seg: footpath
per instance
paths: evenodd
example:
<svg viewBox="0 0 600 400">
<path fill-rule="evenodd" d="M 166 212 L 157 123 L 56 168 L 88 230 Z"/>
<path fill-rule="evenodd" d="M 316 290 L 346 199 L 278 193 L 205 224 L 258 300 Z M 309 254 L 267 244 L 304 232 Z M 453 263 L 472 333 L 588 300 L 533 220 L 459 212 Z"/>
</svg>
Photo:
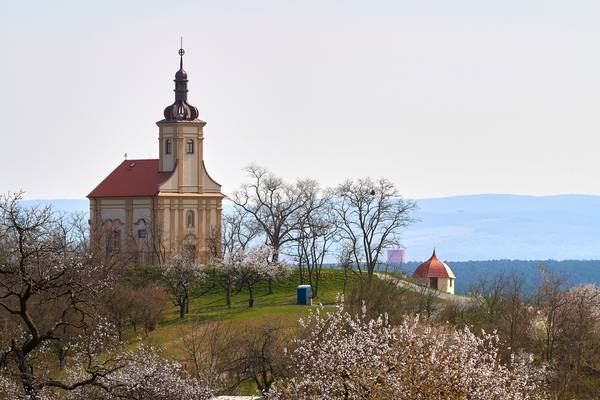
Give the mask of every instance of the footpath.
<svg viewBox="0 0 600 400">
<path fill-rule="evenodd" d="M 409 290 L 428 295 L 438 298 L 445 301 L 454 302 L 458 303 L 462 305 L 468 305 L 475 304 L 475 300 L 471 297 L 460 295 L 456 295 L 443 292 L 433 289 L 428 288 L 385 274 L 376 272 L 375 275 L 379 278 L 383 280 L 389 281 L 395 284 L 396 286 L 405 288 Z"/>
</svg>

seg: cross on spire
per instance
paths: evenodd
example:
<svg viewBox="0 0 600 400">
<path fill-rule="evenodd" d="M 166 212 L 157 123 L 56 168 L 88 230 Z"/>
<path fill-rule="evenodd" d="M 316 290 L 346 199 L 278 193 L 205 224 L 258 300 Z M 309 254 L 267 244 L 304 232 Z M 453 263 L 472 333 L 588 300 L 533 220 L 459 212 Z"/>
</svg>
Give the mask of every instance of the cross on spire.
<svg viewBox="0 0 600 400">
<path fill-rule="evenodd" d="M 183 39 L 181 35 L 180 40 L 180 48 L 178 52 L 178 53 L 180 56 L 180 69 L 184 68 L 183 67 L 183 55 L 185 54 L 185 50 L 183 48 Z"/>
<path fill-rule="evenodd" d="M 175 102 L 169 106 L 164 111 L 164 116 L 166 120 L 195 120 L 198 116 L 198 112 L 197 108 L 188 103 L 187 99 L 188 87 L 187 89 L 188 77 L 186 72 L 183 68 L 183 56 L 186 52 L 183 48 L 183 38 L 180 36 L 180 49 L 177 51 L 180 56 L 180 67 L 175 76 Z"/>
</svg>

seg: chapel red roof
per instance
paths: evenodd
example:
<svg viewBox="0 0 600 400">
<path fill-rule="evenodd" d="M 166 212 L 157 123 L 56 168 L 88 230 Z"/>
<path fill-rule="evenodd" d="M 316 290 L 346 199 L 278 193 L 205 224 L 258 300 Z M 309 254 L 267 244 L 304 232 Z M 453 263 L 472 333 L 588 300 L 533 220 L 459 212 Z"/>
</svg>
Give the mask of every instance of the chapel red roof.
<svg viewBox="0 0 600 400">
<path fill-rule="evenodd" d="M 413 277 L 422 278 L 455 278 L 454 274 L 448 265 L 438 259 L 434 249 L 432 256 L 418 267 L 413 274 Z"/>
<path fill-rule="evenodd" d="M 144 160 L 125 160 L 106 177 L 92 192 L 88 194 L 87 198 L 104 197 L 130 197 L 153 196 L 157 194 L 159 190 L 159 185 L 171 176 L 172 172 L 163 172 L 159 171 L 159 159 L 146 159 Z"/>
</svg>

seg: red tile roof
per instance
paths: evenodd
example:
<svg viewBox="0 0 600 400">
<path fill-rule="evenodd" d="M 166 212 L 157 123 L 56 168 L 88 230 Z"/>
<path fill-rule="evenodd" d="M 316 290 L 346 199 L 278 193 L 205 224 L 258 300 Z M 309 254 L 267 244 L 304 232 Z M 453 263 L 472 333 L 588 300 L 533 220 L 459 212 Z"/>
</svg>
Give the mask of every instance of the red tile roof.
<svg viewBox="0 0 600 400">
<path fill-rule="evenodd" d="M 159 172 L 159 159 L 148 159 L 144 160 L 125 160 L 106 177 L 92 192 L 88 194 L 87 198 L 104 197 L 128 197 L 153 196 L 157 194 L 159 190 L 159 185 L 171 176 L 172 172 Z"/>
<path fill-rule="evenodd" d="M 429 278 L 433 277 L 442 278 L 455 278 L 455 277 L 449 266 L 445 263 L 439 260 L 436 256 L 435 250 L 434 249 L 432 256 L 418 267 L 413 274 L 413 277 L 422 278 Z"/>
</svg>

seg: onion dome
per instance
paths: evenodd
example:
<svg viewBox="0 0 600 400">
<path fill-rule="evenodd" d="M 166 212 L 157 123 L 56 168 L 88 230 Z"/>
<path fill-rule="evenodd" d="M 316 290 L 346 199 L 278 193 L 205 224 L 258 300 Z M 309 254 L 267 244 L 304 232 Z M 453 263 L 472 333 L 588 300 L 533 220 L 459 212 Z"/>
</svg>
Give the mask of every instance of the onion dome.
<svg viewBox="0 0 600 400">
<path fill-rule="evenodd" d="M 175 83 L 175 102 L 164 109 L 164 118 L 168 121 L 191 121 L 197 119 L 199 114 L 196 107 L 188 103 L 187 98 L 188 89 L 187 86 L 188 79 L 187 78 L 187 73 L 183 68 L 183 55 L 186 53 L 182 47 L 179 51 L 180 59 L 180 69 L 176 72 L 174 81 Z"/>
<path fill-rule="evenodd" d="M 413 274 L 413 277 L 418 278 L 451 278 L 455 279 L 455 275 L 447 264 L 437 258 L 436 254 L 434 249 L 431 257 L 417 268 Z"/>
</svg>

